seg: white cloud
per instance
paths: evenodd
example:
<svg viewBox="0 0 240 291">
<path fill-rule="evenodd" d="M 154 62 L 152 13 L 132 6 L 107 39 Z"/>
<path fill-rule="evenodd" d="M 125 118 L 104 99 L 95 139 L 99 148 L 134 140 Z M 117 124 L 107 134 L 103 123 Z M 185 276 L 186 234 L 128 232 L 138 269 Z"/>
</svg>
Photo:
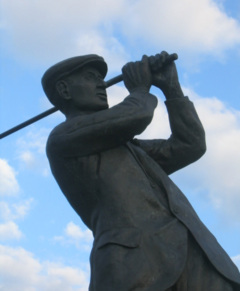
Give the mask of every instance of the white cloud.
<svg viewBox="0 0 240 291">
<path fill-rule="evenodd" d="M 88 279 L 88 274 L 85 272 L 79 269 L 52 263 L 47 263 L 46 266 L 48 271 L 47 272 L 49 277 L 52 278 L 51 288 L 55 288 L 59 286 L 60 289 L 69 290 L 76 290 L 76 287 L 78 287 L 80 291 L 87 290 L 88 284 L 87 277 Z M 48 290 L 52 290 L 47 286 Z M 47 285 L 46 283 L 43 285 Z"/>
<path fill-rule="evenodd" d="M 117 38 L 113 36 L 105 37 L 101 32 L 97 31 L 89 31 L 80 35 L 77 41 L 77 45 L 81 50 L 81 54 L 91 54 L 89 53 L 97 54 L 103 56 L 105 60 L 109 65 L 109 71 L 119 71 L 121 74 L 121 68 L 126 62 L 128 55 L 125 51 L 123 46 Z"/>
<path fill-rule="evenodd" d="M 13 291 L 20 291 L 24 290 L 29 291 L 47 291 L 58 290 L 71 291 L 75 290 L 84 291 L 88 291 L 88 272 L 84 270 L 63 265 L 53 262 L 41 262 L 35 258 L 33 254 L 21 248 L 13 248 L 0 245 L 0 272 L 1 276 L 0 289 L 5 288 L 4 290 Z"/>
<path fill-rule="evenodd" d="M 40 172 L 44 176 L 49 176 L 49 167 L 45 151 L 47 138 L 51 129 L 40 128 L 34 127 L 29 131 L 28 131 L 26 135 L 22 137 L 17 140 L 17 152 L 18 158 L 21 163 L 21 166 L 25 167 L 32 170 Z"/>
<path fill-rule="evenodd" d="M 64 235 L 60 236 L 55 236 L 54 239 L 55 242 L 59 242 L 64 245 L 74 245 L 78 250 L 82 250 L 88 252 L 90 252 L 92 245 L 93 241 L 93 237 L 92 232 L 88 229 L 83 230 L 83 229 L 74 223 L 73 222 L 69 222 L 66 227 L 64 231 Z"/>
<path fill-rule="evenodd" d="M 3 27 L 10 37 L 7 39 L 13 50 L 17 46 L 17 54 L 24 56 L 26 60 L 41 64 L 42 61 L 51 62 L 57 61 L 75 55 L 83 54 L 89 48 L 88 54 L 95 48 L 99 54 L 102 50 L 105 52 L 109 50 L 106 44 L 110 44 L 109 52 L 116 48 L 116 53 L 121 51 L 121 45 L 116 47 L 116 41 L 112 35 L 112 29 L 111 21 L 123 8 L 124 1 L 113 2 L 109 0 L 98 2 L 92 0 L 88 1 L 76 0 L 49 1 L 45 0 L 38 2 L 33 2 L 28 0 L 24 0 L 20 3 L 10 0 L 2 0 L 3 21 L 4 23 Z M 101 37 L 101 31 L 105 32 Z"/>
<path fill-rule="evenodd" d="M 12 213 L 8 203 L 3 201 L 0 201 L 0 218 L 4 220 L 11 220 L 12 217 Z"/>
<path fill-rule="evenodd" d="M 17 143 L 18 147 L 22 148 L 23 154 L 22 159 L 24 160 L 25 159 L 28 163 L 29 159 L 31 161 L 33 158 L 31 154 L 30 150 L 34 150 L 37 154 L 45 154 L 45 150 L 46 142 L 48 135 L 50 131 L 49 129 L 41 128 L 42 129 L 33 128 L 32 130 L 28 131 L 28 133 L 23 137 L 18 139 Z"/>
<path fill-rule="evenodd" d="M 19 186 L 17 181 L 16 178 L 16 174 L 13 168 L 9 165 L 7 161 L 3 159 L 0 159 L 0 196 L 9 196 L 17 194 L 19 190 Z"/>
<path fill-rule="evenodd" d="M 7 34 L 4 39 L 7 50 L 12 49 L 16 55 L 31 64 L 50 65 L 62 59 L 73 56 L 92 52 L 104 55 L 109 63 L 109 68 L 118 70 L 129 58 L 131 51 L 126 51 L 125 47 L 131 47 L 134 52 L 149 49 L 166 50 L 179 52 L 182 56 L 208 54 L 212 56 L 220 55 L 228 49 L 240 44 L 240 23 L 226 14 L 218 1 L 208 0 L 197 1 L 191 0 L 171 0 L 167 1 L 161 0 L 146 0 L 132 1 L 120 0 L 115 2 L 108 0 L 98 2 L 94 1 L 61 0 L 61 2 L 54 0 L 50 2 L 46 0 L 39 1 L 23 0 L 19 2 L 12 0 L 2 0 L 1 6 L 3 18 L 1 28 Z"/>
<path fill-rule="evenodd" d="M 19 157 L 21 161 L 22 160 L 28 167 L 33 167 L 35 162 L 35 158 L 33 153 L 28 150 L 23 152 L 22 152 Z"/>
<path fill-rule="evenodd" d="M 239 210 L 240 206 L 240 194 L 239 196 L 240 182 L 239 176 L 240 170 L 240 111 L 229 108 L 219 100 L 216 98 L 200 98 L 189 92 L 189 96 L 193 96 L 194 102 L 198 111 L 206 132 L 207 146 L 207 152 L 203 158 L 199 161 L 198 170 L 195 175 L 197 175 L 200 185 L 208 189 L 211 200 L 214 205 L 219 211 L 224 213 L 230 221 L 233 217 L 235 222 L 240 222 Z"/>
<path fill-rule="evenodd" d="M 131 8 L 125 16 L 128 21 L 124 22 L 124 26 L 128 33 L 129 37 L 139 36 L 143 41 L 147 41 L 159 47 L 159 43 L 163 47 L 169 49 L 175 48 L 178 52 L 180 49 L 182 54 L 182 50 L 186 53 L 209 53 L 213 55 L 220 54 L 225 50 L 239 44 L 240 42 L 240 26 L 236 19 L 227 16 L 219 4 L 218 6 L 216 1 L 210 0 L 195 1 L 193 0 L 171 0 L 167 1 L 161 0 L 144 0 L 140 1 L 134 1 Z"/>
<path fill-rule="evenodd" d="M 33 198 L 30 198 L 30 199 L 22 201 L 18 203 L 13 204 L 12 207 L 14 211 L 13 214 L 14 212 L 14 219 L 24 218 L 26 216 L 30 209 L 33 201 Z"/>
<path fill-rule="evenodd" d="M 109 107 L 111 107 L 122 102 L 125 97 L 129 94 L 126 88 L 122 86 L 118 85 L 116 85 L 109 87 L 107 90 L 108 99 Z"/>
<path fill-rule="evenodd" d="M 2 241 L 15 239 L 19 239 L 23 236 L 20 230 L 19 229 L 17 224 L 11 221 L 7 222 L 3 224 L 0 224 L 0 240 Z"/>
<path fill-rule="evenodd" d="M 28 213 L 31 207 L 33 200 L 31 197 L 30 199 L 21 201 L 17 203 L 11 204 L 8 203 L 4 201 L 0 201 L 0 218 L 6 221 L 11 220 L 21 219 L 25 217 Z"/>
<path fill-rule="evenodd" d="M 136 138 L 146 139 L 166 138 L 165 139 L 169 138 L 171 131 L 170 133 L 170 128 L 169 124 L 167 111 L 164 103 L 159 99 L 158 101 L 158 105 L 154 112 L 154 116 L 152 121 L 151 123 L 143 133 L 138 137 Z"/>
<path fill-rule="evenodd" d="M 236 255 L 238 256 L 235 256 L 231 258 L 238 268 L 240 272 L 240 255 Z"/>
<path fill-rule="evenodd" d="M 92 242 L 93 240 L 92 232 L 89 229 L 83 230 L 77 225 L 72 222 L 69 222 L 65 230 L 66 235 L 71 238 L 75 240 L 83 240 L 87 242 Z"/>
</svg>

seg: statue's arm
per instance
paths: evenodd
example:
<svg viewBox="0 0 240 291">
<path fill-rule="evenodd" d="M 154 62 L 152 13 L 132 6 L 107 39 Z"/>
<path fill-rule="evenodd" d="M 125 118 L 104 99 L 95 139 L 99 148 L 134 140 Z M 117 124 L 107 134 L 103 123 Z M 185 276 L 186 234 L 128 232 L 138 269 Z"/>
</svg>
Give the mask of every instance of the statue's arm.
<svg viewBox="0 0 240 291">
<path fill-rule="evenodd" d="M 139 145 L 162 166 L 165 171 L 170 174 L 200 158 L 204 153 L 206 149 L 204 130 L 193 105 L 183 93 L 180 85 L 176 66 L 174 62 L 169 63 L 163 66 L 169 56 L 167 52 L 164 51 L 160 54 L 158 54 L 149 58 L 150 63 L 155 72 L 152 77 L 152 84 L 162 91 L 166 98 L 166 104 L 169 116 L 169 120 L 172 134 L 168 140 L 138 141 Z"/>
<path fill-rule="evenodd" d="M 143 149 L 169 174 L 170 174 L 198 160 L 206 151 L 205 133 L 192 102 L 186 97 L 182 98 L 175 98 L 167 100 L 166 104 L 169 116 L 169 120 L 172 133 L 169 139 L 165 140 L 155 139 L 157 140 L 134 140 L 134 143 L 138 145 Z"/>
<path fill-rule="evenodd" d="M 148 92 L 136 91 L 128 96 L 123 102 L 111 108 L 94 113 L 75 117 L 75 118 L 65 122 L 59 126 L 50 134 L 47 145 L 47 150 L 56 152 L 63 156 L 84 156 L 92 154 L 118 146 L 125 143 L 130 140 L 136 135 L 144 131 L 152 119 L 154 110 L 157 104 L 157 98 Z"/>
</svg>

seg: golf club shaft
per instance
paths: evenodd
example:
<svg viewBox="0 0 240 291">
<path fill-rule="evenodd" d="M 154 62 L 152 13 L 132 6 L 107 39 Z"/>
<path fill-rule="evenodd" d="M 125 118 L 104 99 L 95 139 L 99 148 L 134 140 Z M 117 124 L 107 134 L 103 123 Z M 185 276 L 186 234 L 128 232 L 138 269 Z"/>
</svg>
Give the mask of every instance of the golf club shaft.
<svg viewBox="0 0 240 291">
<path fill-rule="evenodd" d="M 41 119 L 42 119 L 55 112 L 59 110 L 55 107 L 52 107 L 52 108 L 30 119 L 8 130 L 0 134 L 0 139 L 1 139 L 27 126 L 32 124 Z M 123 76 L 121 75 L 119 75 L 105 82 L 107 88 L 116 84 L 122 81 L 123 80 Z M 177 54 L 171 54 L 165 62 L 165 64 L 171 63 L 171 62 L 176 60 L 178 58 Z"/>
</svg>

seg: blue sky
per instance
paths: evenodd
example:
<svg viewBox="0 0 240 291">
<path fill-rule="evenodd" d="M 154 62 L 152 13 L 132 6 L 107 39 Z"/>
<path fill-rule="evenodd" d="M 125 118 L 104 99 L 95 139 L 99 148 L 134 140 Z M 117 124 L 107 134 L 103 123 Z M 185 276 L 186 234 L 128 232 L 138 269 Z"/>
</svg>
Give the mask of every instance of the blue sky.
<svg viewBox="0 0 240 291">
<path fill-rule="evenodd" d="M 236 0 L 167 0 L 120 0 L 116 1 L 48 0 L 24 0 L 20 1 L 8 0 L 0 0 L 1 19 L 0 24 L 0 133 L 52 107 L 43 93 L 40 80 L 46 69 L 55 63 L 69 57 L 91 53 L 102 55 L 108 63 L 109 71 L 106 80 L 120 73 L 122 67 L 126 62 L 139 60 L 144 53 L 150 55 L 166 50 L 170 53 L 176 52 L 180 56 L 176 62 L 178 69 L 180 82 L 186 95 L 194 102 L 206 131 L 208 150 L 204 157 L 194 164 L 170 176 L 182 190 L 194 206 L 200 217 L 240 269 L 240 177 L 240 81 L 240 2 Z M 45 145 L 49 132 L 64 119 L 62 113 L 56 113 L 0 141 L 0 290 L 8 291 L 37 290 L 51 291 L 56 290 L 71 290 L 87 291 L 89 278 L 89 267 L 88 260 L 92 242 L 92 236 L 68 204 L 51 174 L 45 154 Z M 163 94 L 153 89 L 154 93 L 159 97 L 159 104 L 152 123 L 142 135 L 142 138 L 167 138 L 170 134 Z M 112 87 L 108 91 L 110 105 L 119 103 L 128 93 L 120 83 Z"/>
</svg>

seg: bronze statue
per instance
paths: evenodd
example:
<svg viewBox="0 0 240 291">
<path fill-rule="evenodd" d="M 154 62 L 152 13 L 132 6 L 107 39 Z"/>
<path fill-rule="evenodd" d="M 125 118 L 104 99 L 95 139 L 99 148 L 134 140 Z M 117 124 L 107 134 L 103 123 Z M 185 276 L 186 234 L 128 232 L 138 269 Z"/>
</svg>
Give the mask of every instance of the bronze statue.
<svg viewBox="0 0 240 291">
<path fill-rule="evenodd" d="M 175 62 L 169 62 L 169 56 L 166 51 L 151 57 L 143 56 L 141 61 L 127 63 L 122 69 L 124 83 L 129 92 L 129 96 L 116 106 L 109 109 L 104 79 L 107 72 L 107 65 L 102 57 L 95 55 L 86 55 L 65 60 L 48 69 L 42 79 L 43 88 L 50 101 L 66 115 L 66 121 L 57 126 L 50 134 L 47 144 L 47 154 L 53 175 L 70 204 L 93 233 L 94 241 L 90 259 L 91 267 L 90 291 L 128 291 L 132 290 L 153 291 L 175 290 L 180 291 L 217 291 L 240 290 L 240 278 L 239 271 L 214 237 L 200 220 L 185 196 L 171 180 L 168 175 L 198 160 L 206 151 L 204 130 L 191 101 L 183 95 L 179 82 Z M 139 134 L 150 124 L 157 104 L 157 98 L 148 92 L 153 84 L 165 94 L 170 125 L 172 133 L 169 139 L 141 140 L 134 137 Z"/>
</svg>

